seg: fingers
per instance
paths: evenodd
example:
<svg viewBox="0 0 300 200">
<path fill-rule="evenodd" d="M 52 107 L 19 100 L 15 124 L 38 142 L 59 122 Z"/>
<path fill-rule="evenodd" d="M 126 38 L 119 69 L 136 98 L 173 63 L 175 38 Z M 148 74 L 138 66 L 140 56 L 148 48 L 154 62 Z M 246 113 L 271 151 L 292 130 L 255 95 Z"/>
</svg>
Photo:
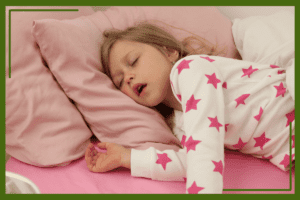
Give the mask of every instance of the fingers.
<svg viewBox="0 0 300 200">
<path fill-rule="evenodd" d="M 102 165 L 106 162 L 105 161 L 107 156 L 105 153 L 98 153 L 97 155 L 97 159 L 95 159 L 93 163 L 95 164 L 92 166 L 92 170 L 90 171 L 97 172 L 103 172 L 107 171 L 105 166 Z"/>
<path fill-rule="evenodd" d="M 87 148 L 85 154 L 85 158 L 87 166 L 90 171 L 92 171 L 94 166 L 95 166 L 97 159 L 99 156 L 98 157 L 98 153 L 97 151 L 92 143 L 90 143 Z"/>
<path fill-rule="evenodd" d="M 107 147 L 109 143 L 107 142 L 101 142 L 97 144 L 98 147 L 102 149 L 107 149 Z"/>
</svg>

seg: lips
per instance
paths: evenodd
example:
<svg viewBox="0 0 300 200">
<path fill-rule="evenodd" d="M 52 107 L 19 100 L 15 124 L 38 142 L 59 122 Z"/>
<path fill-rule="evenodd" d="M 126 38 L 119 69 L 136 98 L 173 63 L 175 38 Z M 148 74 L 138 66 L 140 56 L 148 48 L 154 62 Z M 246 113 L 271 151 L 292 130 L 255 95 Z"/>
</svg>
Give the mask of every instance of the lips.
<svg viewBox="0 0 300 200">
<path fill-rule="evenodd" d="M 140 95 L 144 89 L 147 85 L 148 84 L 137 83 L 139 84 L 135 84 L 133 88 L 133 90 L 139 97 Z"/>
</svg>

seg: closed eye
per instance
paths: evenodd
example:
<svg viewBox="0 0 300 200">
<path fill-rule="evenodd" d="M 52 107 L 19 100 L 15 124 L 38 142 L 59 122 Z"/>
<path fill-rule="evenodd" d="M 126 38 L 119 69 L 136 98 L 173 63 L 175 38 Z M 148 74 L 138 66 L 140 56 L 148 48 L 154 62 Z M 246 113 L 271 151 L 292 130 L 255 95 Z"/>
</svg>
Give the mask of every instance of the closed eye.
<svg viewBox="0 0 300 200">
<path fill-rule="evenodd" d="M 130 65 L 134 66 L 137 62 L 139 58 L 135 59 L 135 61 Z"/>
</svg>

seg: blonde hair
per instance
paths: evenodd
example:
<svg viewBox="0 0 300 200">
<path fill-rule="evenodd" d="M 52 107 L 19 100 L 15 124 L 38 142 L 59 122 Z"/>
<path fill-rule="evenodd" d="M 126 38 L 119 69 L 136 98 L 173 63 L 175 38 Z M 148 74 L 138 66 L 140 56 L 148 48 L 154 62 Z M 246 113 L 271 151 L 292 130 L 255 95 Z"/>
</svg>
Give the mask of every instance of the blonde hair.
<svg viewBox="0 0 300 200">
<path fill-rule="evenodd" d="M 109 66 L 109 55 L 112 48 L 115 43 L 120 40 L 125 40 L 139 42 L 150 45 L 156 48 L 163 53 L 165 52 L 164 46 L 169 50 L 174 50 L 178 51 L 179 55 L 178 60 L 188 55 L 196 54 L 217 55 L 225 55 L 226 50 L 217 51 L 217 46 L 198 36 L 194 34 L 189 32 L 192 36 L 187 37 L 183 41 L 179 41 L 173 36 L 169 33 L 161 28 L 148 22 L 143 22 L 123 30 L 119 30 L 115 29 L 109 30 L 104 31 L 103 36 L 103 41 L 101 47 L 101 61 L 103 68 L 104 73 L 110 77 L 108 78 L 112 78 L 110 73 Z M 159 103 L 155 108 L 164 116 L 169 127 L 173 126 L 171 118 L 173 114 L 173 109 Z M 182 30 L 182 29 L 167 25 L 171 27 Z M 192 47 L 194 46 L 199 46 L 196 48 Z"/>
<path fill-rule="evenodd" d="M 194 36 L 189 36 L 180 42 L 173 36 L 166 31 L 150 23 L 146 22 L 142 22 L 124 30 L 119 30 L 115 29 L 109 30 L 104 31 L 103 36 L 103 41 L 101 47 L 101 62 L 103 67 L 104 73 L 108 75 L 111 78 L 109 67 L 109 55 L 112 48 L 116 41 L 125 40 L 139 42 L 153 46 L 159 50 L 164 54 L 164 47 L 170 50 L 174 50 L 178 51 L 179 55 L 179 59 L 184 57 L 188 55 L 196 54 L 219 55 L 224 55 L 225 49 L 218 51 L 216 46 L 204 39 L 192 33 L 190 33 Z M 193 48 L 193 46 L 198 46 L 198 48 Z M 170 25 L 167 25 L 171 27 L 176 28 Z"/>
</svg>

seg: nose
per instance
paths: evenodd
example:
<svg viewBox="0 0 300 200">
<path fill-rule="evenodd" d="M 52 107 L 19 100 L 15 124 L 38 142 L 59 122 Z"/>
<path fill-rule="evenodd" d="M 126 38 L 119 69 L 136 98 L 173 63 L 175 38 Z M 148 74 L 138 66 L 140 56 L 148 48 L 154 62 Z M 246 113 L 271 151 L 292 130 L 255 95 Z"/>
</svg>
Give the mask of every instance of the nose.
<svg viewBox="0 0 300 200">
<path fill-rule="evenodd" d="M 135 77 L 136 76 L 132 73 L 127 73 L 125 76 L 124 80 L 126 84 L 127 83 L 130 84 L 130 83 Z"/>
</svg>

